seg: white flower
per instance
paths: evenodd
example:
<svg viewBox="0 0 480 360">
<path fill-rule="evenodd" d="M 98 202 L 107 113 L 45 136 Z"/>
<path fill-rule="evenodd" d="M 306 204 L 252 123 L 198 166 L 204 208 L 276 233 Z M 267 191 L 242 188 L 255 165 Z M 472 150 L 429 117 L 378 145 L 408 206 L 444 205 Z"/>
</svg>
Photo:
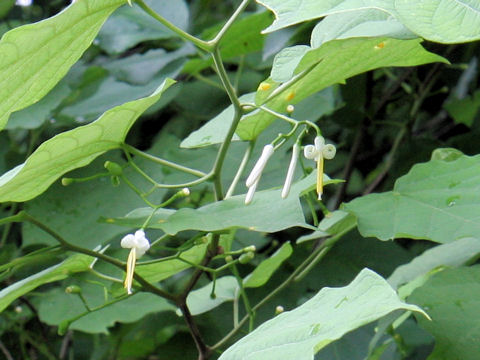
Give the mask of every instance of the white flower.
<svg viewBox="0 0 480 360">
<path fill-rule="evenodd" d="M 144 255 L 146 251 L 150 248 L 150 241 L 146 238 L 144 230 L 140 229 L 133 234 L 128 234 L 122 238 L 121 243 L 121 247 L 131 249 L 127 259 L 126 274 L 124 286 L 127 290 L 127 294 L 132 294 L 132 288 L 134 272 L 135 268 L 136 260 L 137 259 Z"/>
<path fill-rule="evenodd" d="M 144 255 L 150 247 L 150 241 L 145 237 L 145 232 L 141 229 L 132 234 L 128 234 L 122 238 L 121 243 L 121 247 L 125 248 L 136 249 L 136 257 L 137 259 Z"/>
<path fill-rule="evenodd" d="M 246 205 L 250 204 L 252 200 L 259 181 L 263 171 L 269 159 L 274 153 L 274 148 L 272 144 L 267 144 L 269 145 L 264 146 L 262 153 L 260 157 L 257 161 L 246 181 L 246 186 L 249 188 L 245 199 L 245 203 Z"/>
<path fill-rule="evenodd" d="M 274 152 L 274 148 L 272 144 L 269 144 L 264 147 L 261 155 L 251 172 L 249 176 L 246 181 L 246 185 L 247 187 L 251 187 L 260 177 L 267 163 L 268 159 L 272 156 Z"/>
<path fill-rule="evenodd" d="M 292 155 L 288 170 L 283 189 L 282 190 L 281 196 L 284 200 L 288 195 L 290 190 L 293 179 L 294 174 L 298 159 L 300 151 L 300 146 L 296 143 L 295 143 L 292 149 Z"/>
<path fill-rule="evenodd" d="M 305 146 L 304 151 L 304 156 L 308 159 L 315 160 L 317 163 L 317 190 L 318 198 L 320 201 L 323 193 L 323 175 L 324 159 L 328 160 L 333 159 L 336 153 L 336 149 L 334 145 L 330 144 L 325 144 L 325 139 L 321 136 L 317 136 L 314 141 L 314 145 L 309 145 Z"/>
</svg>

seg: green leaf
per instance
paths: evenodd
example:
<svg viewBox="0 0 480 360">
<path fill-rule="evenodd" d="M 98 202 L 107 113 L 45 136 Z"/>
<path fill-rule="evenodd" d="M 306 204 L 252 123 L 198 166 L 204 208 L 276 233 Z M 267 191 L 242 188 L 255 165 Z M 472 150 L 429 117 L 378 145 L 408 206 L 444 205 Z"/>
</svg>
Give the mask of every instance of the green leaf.
<svg viewBox="0 0 480 360">
<path fill-rule="evenodd" d="M 311 46 L 316 48 L 331 40 L 358 37 L 386 37 L 398 39 L 412 39 L 418 37 L 398 21 L 387 13 L 376 9 L 368 9 L 352 12 L 345 12 L 335 13 L 326 17 L 316 25 L 312 32 L 311 39 Z"/>
<path fill-rule="evenodd" d="M 187 305 L 192 315 L 198 315 L 209 311 L 228 301 L 233 301 L 238 295 L 238 283 L 235 277 L 231 276 L 226 276 L 216 280 L 215 287 L 215 296 L 213 299 L 211 296 L 213 286 L 213 282 L 212 282 L 205 286 L 189 293 L 187 299 Z M 181 311 L 177 311 L 177 314 L 181 315 Z"/>
<path fill-rule="evenodd" d="M 55 109 L 60 105 L 62 101 L 70 95 L 71 90 L 65 81 L 60 81 L 45 97 L 33 105 L 14 113 L 12 113 L 8 122 L 5 127 L 5 129 L 15 129 L 19 128 L 24 129 L 34 129 L 39 127 L 47 121 L 53 121 L 52 116 Z"/>
<path fill-rule="evenodd" d="M 395 10 L 394 14 L 405 26 L 415 33 L 428 40 L 443 43 L 457 43 L 473 41 L 480 39 L 480 33 L 478 30 L 480 27 L 480 3 L 476 0 L 458 0 L 454 1 L 444 0 L 424 0 L 420 7 L 417 0 L 394 0 Z"/>
<path fill-rule="evenodd" d="M 220 48 L 221 55 L 223 60 L 228 60 L 241 55 L 244 55 L 262 50 L 264 42 L 265 36 L 261 34 L 261 30 L 271 23 L 272 17 L 270 13 L 265 11 L 261 13 L 250 14 L 233 23 L 224 36 Z M 209 56 L 205 59 L 193 59 L 186 64 L 183 71 L 187 73 L 196 73 L 214 64 L 212 58 L 213 57 Z M 203 31 L 201 35 L 201 39 L 213 39 L 220 29 L 223 27 L 224 23 L 222 23 Z"/>
<path fill-rule="evenodd" d="M 189 263 L 177 259 L 164 261 L 156 263 L 145 265 L 138 264 L 136 268 L 136 272 L 150 282 L 157 282 L 165 279 L 191 267 L 190 263 L 199 264 L 204 257 L 206 249 L 206 245 L 197 245 L 181 254 L 182 259 L 187 260 Z"/>
<path fill-rule="evenodd" d="M 69 329 L 81 331 L 87 333 L 100 333 L 109 334 L 108 328 L 114 326 L 116 322 L 125 323 L 132 323 L 137 321 L 149 314 L 167 311 L 174 311 L 175 307 L 166 300 L 152 294 L 146 293 L 135 293 L 125 299 L 88 314 L 70 324 Z M 40 320 L 50 325 L 59 325 L 65 320 L 71 319 L 85 312 L 85 307 L 81 300 L 76 296 L 71 294 L 67 294 L 61 289 L 56 288 L 46 293 L 42 298 L 38 309 Z M 95 284 L 81 283 L 82 293 L 85 297 L 90 307 L 100 306 L 105 302 L 103 289 L 99 285 Z"/>
<path fill-rule="evenodd" d="M 458 267 L 477 257 L 480 252 L 480 240 L 475 238 L 463 238 L 451 243 L 439 245 L 431 249 L 427 250 L 422 254 L 415 258 L 409 263 L 398 267 L 387 280 L 394 289 L 398 289 L 399 286 L 410 282 L 414 280 L 418 277 L 426 274 L 435 269 L 443 266 L 450 267 Z"/>
<path fill-rule="evenodd" d="M 292 247 L 289 242 L 286 242 L 270 257 L 259 264 L 252 273 L 247 276 L 244 280 L 244 287 L 249 288 L 254 288 L 262 286 L 268 281 L 273 274 L 281 265 L 286 259 L 290 257 L 293 251 Z"/>
<path fill-rule="evenodd" d="M 400 301 L 397 295 L 384 279 L 374 272 L 365 268 L 348 286 L 341 288 L 324 288 L 310 300 L 292 311 L 285 312 L 266 322 L 225 351 L 219 360 L 238 360 L 242 359 L 255 360 L 283 359 L 288 360 L 312 360 L 315 353 L 352 330 L 376 320 L 395 310 L 402 309 L 424 313 L 416 306 L 407 304 Z"/>
<path fill-rule="evenodd" d="M 26 162 L 9 171 L 0 178 L 0 202 L 11 201 L 25 201 L 33 198 L 45 191 L 57 178 L 69 171 L 86 165 L 105 152 L 119 147 L 124 140 L 130 128 L 138 117 L 149 107 L 159 100 L 163 92 L 175 82 L 168 78 L 153 94 L 148 97 L 133 101 L 114 108 L 106 112 L 95 122 L 60 134 L 45 142 L 36 149 Z"/>
<path fill-rule="evenodd" d="M 70 275 L 75 273 L 87 271 L 93 258 L 85 255 L 78 254 L 70 257 L 61 263 L 46 269 L 36 274 L 30 276 L 7 287 L 0 291 L 0 312 L 4 310 L 9 304 L 19 297 L 42 285 L 64 279 Z"/>
<path fill-rule="evenodd" d="M 300 0 L 285 1 L 281 0 L 256 0 L 273 12 L 276 18 L 273 24 L 264 31 L 271 32 L 292 25 L 326 16 L 343 12 L 354 12 L 358 17 L 358 12 L 373 9 L 384 12 L 396 19 L 414 33 L 428 40 L 444 43 L 454 43 L 472 41 L 480 38 L 480 34 L 477 30 L 480 26 L 480 4 L 475 0 L 452 1 L 446 0 L 423 0 L 420 7 L 417 0 L 331 0 L 322 2 L 313 0 L 306 1 Z"/>
<path fill-rule="evenodd" d="M 304 54 L 300 61 L 294 58 L 299 64 L 291 75 L 299 76 L 298 80 L 283 90 L 276 93 L 277 95 L 265 103 L 266 107 L 284 114 L 288 104 L 296 104 L 315 93 L 327 87 L 337 83 L 342 83 L 348 78 L 367 71 L 386 66 L 413 66 L 438 61 L 445 61 L 442 57 L 428 52 L 421 46 L 419 39 L 409 40 L 400 40 L 384 38 L 355 38 L 351 39 L 330 41 L 319 48 L 312 49 Z M 244 116 L 239 124 L 236 132 L 244 140 L 255 139 L 276 118 L 266 112 L 256 111 L 251 114 Z M 277 66 L 287 66 L 287 68 L 279 69 L 273 68 L 272 72 L 281 73 L 284 79 L 288 77 L 288 70 L 291 71 L 291 63 L 284 60 Z M 257 100 L 272 94 L 277 86 L 273 86 L 268 91 L 258 90 Z M 298 56 L 298 52 L 292 52 L 292 57 Z M 409 53 L 408 57 L 403 55 Z"/>
<path fill-rule="evenodd" d="M 97 39 L 98 45 L 111 54 L 117 54 L 125 51 L 144 41 L 166 39 L 177 36 L 172 31 L 147 14 L 137 6 L 132 7 L 128 6 L 124 6 L 112 15 L 101 30 Z M 184 0 L 180 0 L 158 1 L 154 0 L 145 0 L 146 4 L 163 17 L 183 30 L 187 30 L 189 17 L 188 8 Z"/>
<path fill-rule="evenodd" d="M 18 27 L 4 34 L 0 42 L 0 130 L 4 127 L 11 113 L 24 108 L 35 103 L 49 92 L 67 72 L 89 46 L 104 22 L 113 11 L 125 2 L 125 0 L 85 0 L 75 2 L 58 15 L 37 23 Z"/>
<path fill-rule="evenodd" d="M 425 239 L 441 243 L 447 243 L 463 237 L 469 237 L 479 233 L 480 225 L 477 221 L 477 214 L 480 208 L 480 196 L 477 189 L 480 171 L 480 156 L 471 157 L 463 156 L 454 161 L 448 162 L 435 160 L 413 166 L 409 173 L 396 181 L 393 191 L 377 194 L 372 194 L 360 197 L 344 205 L 344 209 L 352 213 L 357 217 L 359 230 L 364 237 L 373 236 L 383 240 L 405 237 L 417 239 Z"/>
<path fill-rule="evenodd" d="M 480 356 L 480 348 L 477 340 L 480 336 L 480 316 L 478 310 L 480 303 L 480 266 L 476 266 L 469 268 L 447 269 L 432 276 L 423 286 L 419 288 L 409 297 L 409 301 L 418 305 L 427 310 L 433 321 L 427 321 L 421 317 L 417 318 L 421 326 L 435 337 L 435 348 L 427 360 L 450 360 L 454 359 L 469 360 L 477 360 Z"/>
<path fill-rule="evenodd" d="M 203 206 L 197 209 L 183 208 L 177 211 L 165 219 L 163 217 L 157 222 L 152 221 L 148 227 L 161 229 L 172 236 L 183 230 L 218 231 L 233 228 L 245 228 L 252 231 L 267 232 L 274 232 L 296 226 L 313 229 L 305 221 L 299 197 L 300 193 L 314 183 L 315 173 L 293 185 L 289 197 L 283 200 L 280 195 L 281 190 L 267 190 L 258 192 L 250 205 L 244 205 L 245 195 L 234 196 L 228 199 Z M 111 222 L 115 224 L 121 224 L 123 219 L 112 219 Z M 138 225 L 143 224 L 144 219 L 138 218 Z"/>
</svg>

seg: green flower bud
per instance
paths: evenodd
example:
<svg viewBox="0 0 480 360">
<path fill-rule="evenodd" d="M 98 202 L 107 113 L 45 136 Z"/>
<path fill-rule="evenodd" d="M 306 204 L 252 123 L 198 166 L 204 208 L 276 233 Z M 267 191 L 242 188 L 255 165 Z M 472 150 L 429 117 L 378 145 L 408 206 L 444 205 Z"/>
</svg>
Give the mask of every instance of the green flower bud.
<svg viewBox="0 0 480 360">
<path fill-rule="evenodd" d="M 104 164 L 104 166 L 108 171 L 111 174 L 115 176 L 118 176 L 122 175 L 123 171 L 122 167 L 118 164 L 114 162 L 110 161 L 106 161 Z"/>
<path fill-rule="evenodd" d="M 80 294 L 82 291 L 80 287 L 76 285 L 71 285 L 65 288 L 65 293 L 70 294 Z"/>
<path fill-rule="evenodd" d="M 252 260 L 255 256 L 254 252 L 249 252 L 242 254 L 239 258 L 239 263 L 244 264 L 246 264 Z"/>
<path fill-rule="evenodd" d="M 63 186 L 68 186 L 75 182 L 75 180 L 71 178 L 62 178 L 61 182 Z"/>
</svg>

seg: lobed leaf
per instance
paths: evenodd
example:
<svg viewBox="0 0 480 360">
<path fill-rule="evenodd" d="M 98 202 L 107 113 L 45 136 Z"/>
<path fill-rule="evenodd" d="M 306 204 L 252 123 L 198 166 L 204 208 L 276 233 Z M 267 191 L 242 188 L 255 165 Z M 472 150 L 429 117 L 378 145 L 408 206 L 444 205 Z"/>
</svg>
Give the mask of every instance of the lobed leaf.
<svg viewBox="0 0 480 360">
<path fill-rule="evenodd" d="M 59 177 L 69 171 L 86 165 L 105 152 L 119 147 L 124 140 L 130 128 L 139 116 L 149 107 L 159 100 L 165 90 L 173 84 L 174 80 L 166 79 L 151 96 L 123 104 L 107 111 L 100 118 L 94 122 L 60 134 L 45 142 L 37 148 L 33 154 L 23 163 L 0 177 L 0 202 L 11 201 L 24 201 L 32 199 L 44 191 Z"/>
<path fill-rule="evenodd" d="M 125 2 L 125 0 L 82 0 L 74 3 L 60 13 L 46 20 L 16 28 L 4 34 L 0 41 L 0 130 L 3 129 L 11 113 L 24 108 L 37 102 L 54 87 L 89 46 L 105 21 L 112 12 Z"/>
<path fill-rule="evenodd" d="M 448 243 L 464 237 L 473 237 L 480 232 L 480 226 L 478 213 L 480 209 L 480 196 L 478 192 L 478 186 L 480 170 L 480 156 L 462 156 L 457 159 L 449 162 L 434 160 L 413 166 L 409 173 L 396 181 L 393 191 L 377 194 L 372 194 L 360 197 L 344 205 L 344 209 L 352 213 L 357 217 L 359 230 L 364 237 L 373 236 L 383 240 L 405 237 L 416 239 L 425 239 L 441 243 Z"/>
<path fill-rule="evenodd" d="M 425 314 L 419 307 L 401 302 L 395 292 L 381 276 L 368 269 L 364 269 L 358 275 L 348 286 L 341 288 L 324 288 L 311 299 L 295 309 L 281 314 L 263 324 L 229 348 L 221 355 L 220 360 L 268 360 L 272 359 L 297 360 L 312 360 L 315 354 L 330 343 L 338 339 L 348 332 L 378 319 L 395 310 L 403 309 Z"/>
</svg>

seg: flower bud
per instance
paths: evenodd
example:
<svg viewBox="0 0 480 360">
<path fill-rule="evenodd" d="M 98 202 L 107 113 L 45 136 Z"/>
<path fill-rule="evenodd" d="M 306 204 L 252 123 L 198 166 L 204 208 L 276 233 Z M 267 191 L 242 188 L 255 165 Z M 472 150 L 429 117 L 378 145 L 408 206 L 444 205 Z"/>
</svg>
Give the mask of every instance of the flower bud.
<svg viewBox="0 0 480 360">
<path fill-rule="evenodd" d="M 293 113 L 294 109 L 295 109 L 293 105 L 289 104 L 286 108 L 287 113 Z"/>
<path fill-rule="evenodd" d="M 75 182 L 75 180 L 71 178 L 62 178 L 61 182 L 63 186 L 68 186 Z"/>
<path fill-rule="evenodd" d="M 258 184 L 258 179 L 253 185 L 249 187 L 248 191 L 245 198 L 245 205 L 249 205 L 252 201 Z"/>
<path fill-rule="evenodd" d="M 255 252 L 256 250 L 256 249 L 255 245 L 251 245 L 249 246 L 248 246 L 244 248 L 243 247 L 243 252 Z"/>
<path fill-rule="evenodd" d="M 227 255 L 225 258 L 225 262 L 228 263 L 232 262 L 233 261 L 233 257 L 231 255 Z"/>
<path fill-rule="evenodd" d="M 281 196 L 284 200 L 288 195 L 291 187 L 297 163 L 300 151 L 300 146 L 296 143 L 295 143 L 292 149 L 292 155 L 288 170 L 287 171 L 287 175 L 285 181 L 284 186 L 282 190 Z"/>
<path fill-rule="evenodd" d="M 284 307 L 280 305 L 278 305 L 275 309 L 275 315 L 278 315 L 282 313 L 283 311 L 284 313 Z"/>
<path fill-rule="evenodd" d="M 239 263 L 242 264 L 246 264 L 252 260 L 255 256 L 254 252 L 249 252 L 242 254 L 239 258 Z"/>
<path fill-rule="evenodd" d="M 261 155 L 251 172 L 249 176 L 246 181 L 246 186 L 251 188 L 254 184 L 260 177 L 267 163 L 268 159 L 272 156 L 274 152 L 274 148 L 272 144 L 269 144 L 264 147 Z"/>
<path fill-rule="evenodd" d="M 111 175 L 118 176 L 122 175 L 123 171 L 122 167 L 118 164 L 114 162 L 110 161 L 106 161 L 104 164 L 104 166 Z"/>
<path fill-rule="evenodd" d="M 82 291 L 80 287 L 76 285 L 71 285 L 65 288 L 65 293 L 70 294 L 80 294 Z"/>
<path fill-rule="evenodd" d="M 188 196 L 190 195 L 190 191 L 188 187 L 187 189 L 186 187 L 182 189 L 181 192 L 183 196 Z"/>
</svg>

